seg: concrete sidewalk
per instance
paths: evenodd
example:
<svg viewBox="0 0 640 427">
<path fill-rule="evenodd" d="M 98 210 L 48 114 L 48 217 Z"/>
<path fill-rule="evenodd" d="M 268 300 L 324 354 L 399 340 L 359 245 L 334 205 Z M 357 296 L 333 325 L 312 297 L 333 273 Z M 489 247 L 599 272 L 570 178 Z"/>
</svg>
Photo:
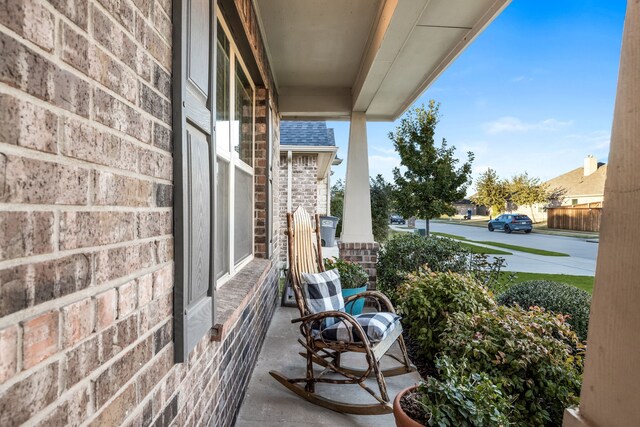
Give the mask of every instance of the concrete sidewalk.
<svg viewBox="0 0 640 427">
<path fill-rule="evenodd" d="M 290 320 L 300 315 L 298 309 L 281 307 L 276 310 L 273 318 L 236 422 L 236 426 L 285 427 L 304 425 L 308 427 L 331 426 L 359 426 L 384 427 L 396 425 L 392 414 L 380 416 L 357 416 L 338 413 L 312 404 L 294 394 L 281 385 L 268 374 L 269 370 L 276 370 L 289 377 L 303 377 L 305 374 L 306 360 L 297 353 L 303 348 L 296 340 L 301 337 L 298 325 L 291 324 Z M 355 403 L 375 403 L 374 398 L 357 385 L 340 385 L 318 384 L 317 389 L 323 396 L 336 400 Z M 420 381 L 420 376 L 415 372 L 386 379 L 389 395 L 392 399 L 401 390 Z M 364 355 L 354 355 L 355 357 L 343 360 L 346 366 L 364 366 Z M 383 367 L 395 366 L 396 362 L 385 356 Z M 367 385 L 377 391 L 377 383 L 369 378 Z M 391 351 L 399 354 L 397 344 Z"/>
</svg>

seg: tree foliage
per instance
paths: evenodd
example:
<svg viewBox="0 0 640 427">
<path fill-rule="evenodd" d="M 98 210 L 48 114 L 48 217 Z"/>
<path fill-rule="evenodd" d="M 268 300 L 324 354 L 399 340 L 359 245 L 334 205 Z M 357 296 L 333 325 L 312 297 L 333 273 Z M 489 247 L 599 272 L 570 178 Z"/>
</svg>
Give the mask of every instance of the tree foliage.
<svg viewBox="0 0 640 427">
<path fill-rule="evenodd" d="M 455 214 L 453 203 L 465 196 L 467 187 L 470 182 L 471 166 L 474 156 L 469 151 L 467 161 L 458 167 L 459 160 L 454 156 L 455 147 L 449 147 L 444 138 L 440 146 L 436 147 L 434 138 L 436 126 L 439 120 L 439 105 L 431 99 L 427 109 L 423 106 L 409 110 L 401 120 L 395 132 L 388 134 L 400 156 L 402 168 L 394 168 L 393 174 L 397 192 L 398 212 L 405 217 L 415 216 L 427 219 L 427 233 L 429 219 L 445 214 Z"/>
<path fill-rule="evenodd" d="M 546 184 L 542 183 L 540 179 L 536 177 L 530 177 L 525 171 L 524 173 L 516 175 L 512 178 L 508 185 L 510 196 L 510 201 L 519 206 L 529 206 L 531 210 L 531 216 L 534 223 L 535 219 L 533 205 L 539 203 L 545 203 L 549 201 L 551 194 Z"/>
<path fill-rule="evenodd" d="M 340 179 L 338 179 L 331 188 L 330 211 L 332 215 L 339 218 L 339 221 L 336 228 L 336 236 L 340 237 L 342 229 L 342 221 L 344 202 L 344 182 Z"/>
<path fill-rule="evenodd" d="M 376 242 L 384 242 L 388 239 L 389 224 L 389 217 L 392 209 L 393 191 L 393 185 L 387 182 L 381 174 L 376 175 L 378 176 L 370 178 L 370 192 L 373 235 Z"/>
<path fill-rule="evenodd" d="M 504 211 L 507 199 L 509 194 L 508 185 L 506 181 L 499 178 L 495 170 L 489 168 L 486 172 L 482 173 L 477 180 L 476 185 L 476 194 L 470 198 L 471 200 L 478 205 L 483 205 L 490 208 L 491 215 L 496 215 Z"/>
</svg>

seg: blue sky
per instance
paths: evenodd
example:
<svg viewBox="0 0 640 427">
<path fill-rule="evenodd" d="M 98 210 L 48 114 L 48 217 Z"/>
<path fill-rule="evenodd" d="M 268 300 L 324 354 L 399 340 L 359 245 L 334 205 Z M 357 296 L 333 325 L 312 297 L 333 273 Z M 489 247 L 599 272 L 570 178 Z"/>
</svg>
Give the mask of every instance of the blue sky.
<svg viewBox="0 0 640 427">
<path fill-rule="evenodd" d="M 544 180 L 549 179 L 582 165 L 585 156 L 591 154 L 605 162 L 608 154 L 626 0 L 514 0 L 504 12 L 479 36 L 417 101 L 418 105 L 433 99 L 441 103 L 441 120 L 437 130 L 437 141 L 444 137 L 462 157 L 467 150 L 475 153 L 474 178 L 490 166 L 505 178 L 525 171 Z M 381 173 L 390 181 L 393 167 L 400 163 L 387 134 L 395 129 L 395 123 L 368 123 L 370 175 Z M 334 128 L 340 157 L 347 158 L 348 122 L 329 122 L 328 126 Z M 345 175 L 346 161 L 334 170 L 333 181 Z"/>
</svg>

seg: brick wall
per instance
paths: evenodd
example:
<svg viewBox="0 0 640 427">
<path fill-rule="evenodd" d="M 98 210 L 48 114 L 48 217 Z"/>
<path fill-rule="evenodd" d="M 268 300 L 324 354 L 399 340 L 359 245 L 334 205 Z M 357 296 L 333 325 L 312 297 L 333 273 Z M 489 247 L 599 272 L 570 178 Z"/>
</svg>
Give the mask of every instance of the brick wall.
<svg viewBox="0 0 640 427">
<path fill-rule="evenodd" d="M 280 234 L 280 245 L 282 249 L 280 252 L 280 261 L 286 263 L 287 261 L 287 237 L 285 233 L 287 226 L 286 222 L 287 204 L 290 190 L 291 192 L 291 209 L 294 210 L 299 206 L 303 206 L 306 211 L 313 215 L 318 212 L 317 170 L 318 166 L 317 161 L 317 154 L 293 154 L 291 164 L 288 163 L 286 152 L 280 155 L 280 171 L 279 175 L 280 185 L 279 195 L 280 203 L 280 228 L 282 231 Z M 288 189 L 288 168 L 291 167 L 292 181 L 292 188 Z"/>
<path fill-rule="evenodd" d="M 171 84 L 171 0 L 7 0 L 0 2 L 0 186 L 0 420 L 0 424 L 73 425 L 161 425 L 232 424 L 276 302 L 276 271 L 272 263 L 235 310 L 221 341 L 212 343 L 205 336 L 183 365 L 173 363 L 172 299 L 173 287 Z"/>
<path fill-rule="evenodd" d="M 369 276 L 369 289 L 376 289 L 376 265 L 379 248 L 379 244 L 377 242 L 369 243 L 346 243 L 338 242 L 340 257 L 347 261 L 356 262 L 363 266 Z"/>
<path fill-rule="evenodd" d="M 321 180 L 317 181 L 317 213 L 321 215 L 327 215 L 329 210 L 328 209 L 327 197 L 328 195 L 328 183 L 329 179 L 328 177 Z"/>
</svg>

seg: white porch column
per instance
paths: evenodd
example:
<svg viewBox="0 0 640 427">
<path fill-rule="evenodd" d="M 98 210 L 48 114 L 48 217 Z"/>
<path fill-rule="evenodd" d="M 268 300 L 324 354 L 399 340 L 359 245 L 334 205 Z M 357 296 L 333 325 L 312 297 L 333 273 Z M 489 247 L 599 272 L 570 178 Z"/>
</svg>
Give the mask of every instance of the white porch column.
<svg viewBox="0 0 640 427">
<path fill-rule="evenodd" d="M 364 112 L 352 112 L 351 117 L 344 200 L 341 241 L 345 243 L 367 243 L 374 242 L 372 228 L 369 177 L 367 136 L 366 129 L 366 118 Z"/>
<path fill-rule="evenodd" d="M 564 427 L 590 426 L 605 427 L 640 426 L 640 228 L 638 224 L 640 205 L 640 0 L 628 0 L 624 32 L 606 185 L 595 284 L 591 309 L 585 370 L 579 410 L 567 411 L 564 418 Z"/>
</svg>

